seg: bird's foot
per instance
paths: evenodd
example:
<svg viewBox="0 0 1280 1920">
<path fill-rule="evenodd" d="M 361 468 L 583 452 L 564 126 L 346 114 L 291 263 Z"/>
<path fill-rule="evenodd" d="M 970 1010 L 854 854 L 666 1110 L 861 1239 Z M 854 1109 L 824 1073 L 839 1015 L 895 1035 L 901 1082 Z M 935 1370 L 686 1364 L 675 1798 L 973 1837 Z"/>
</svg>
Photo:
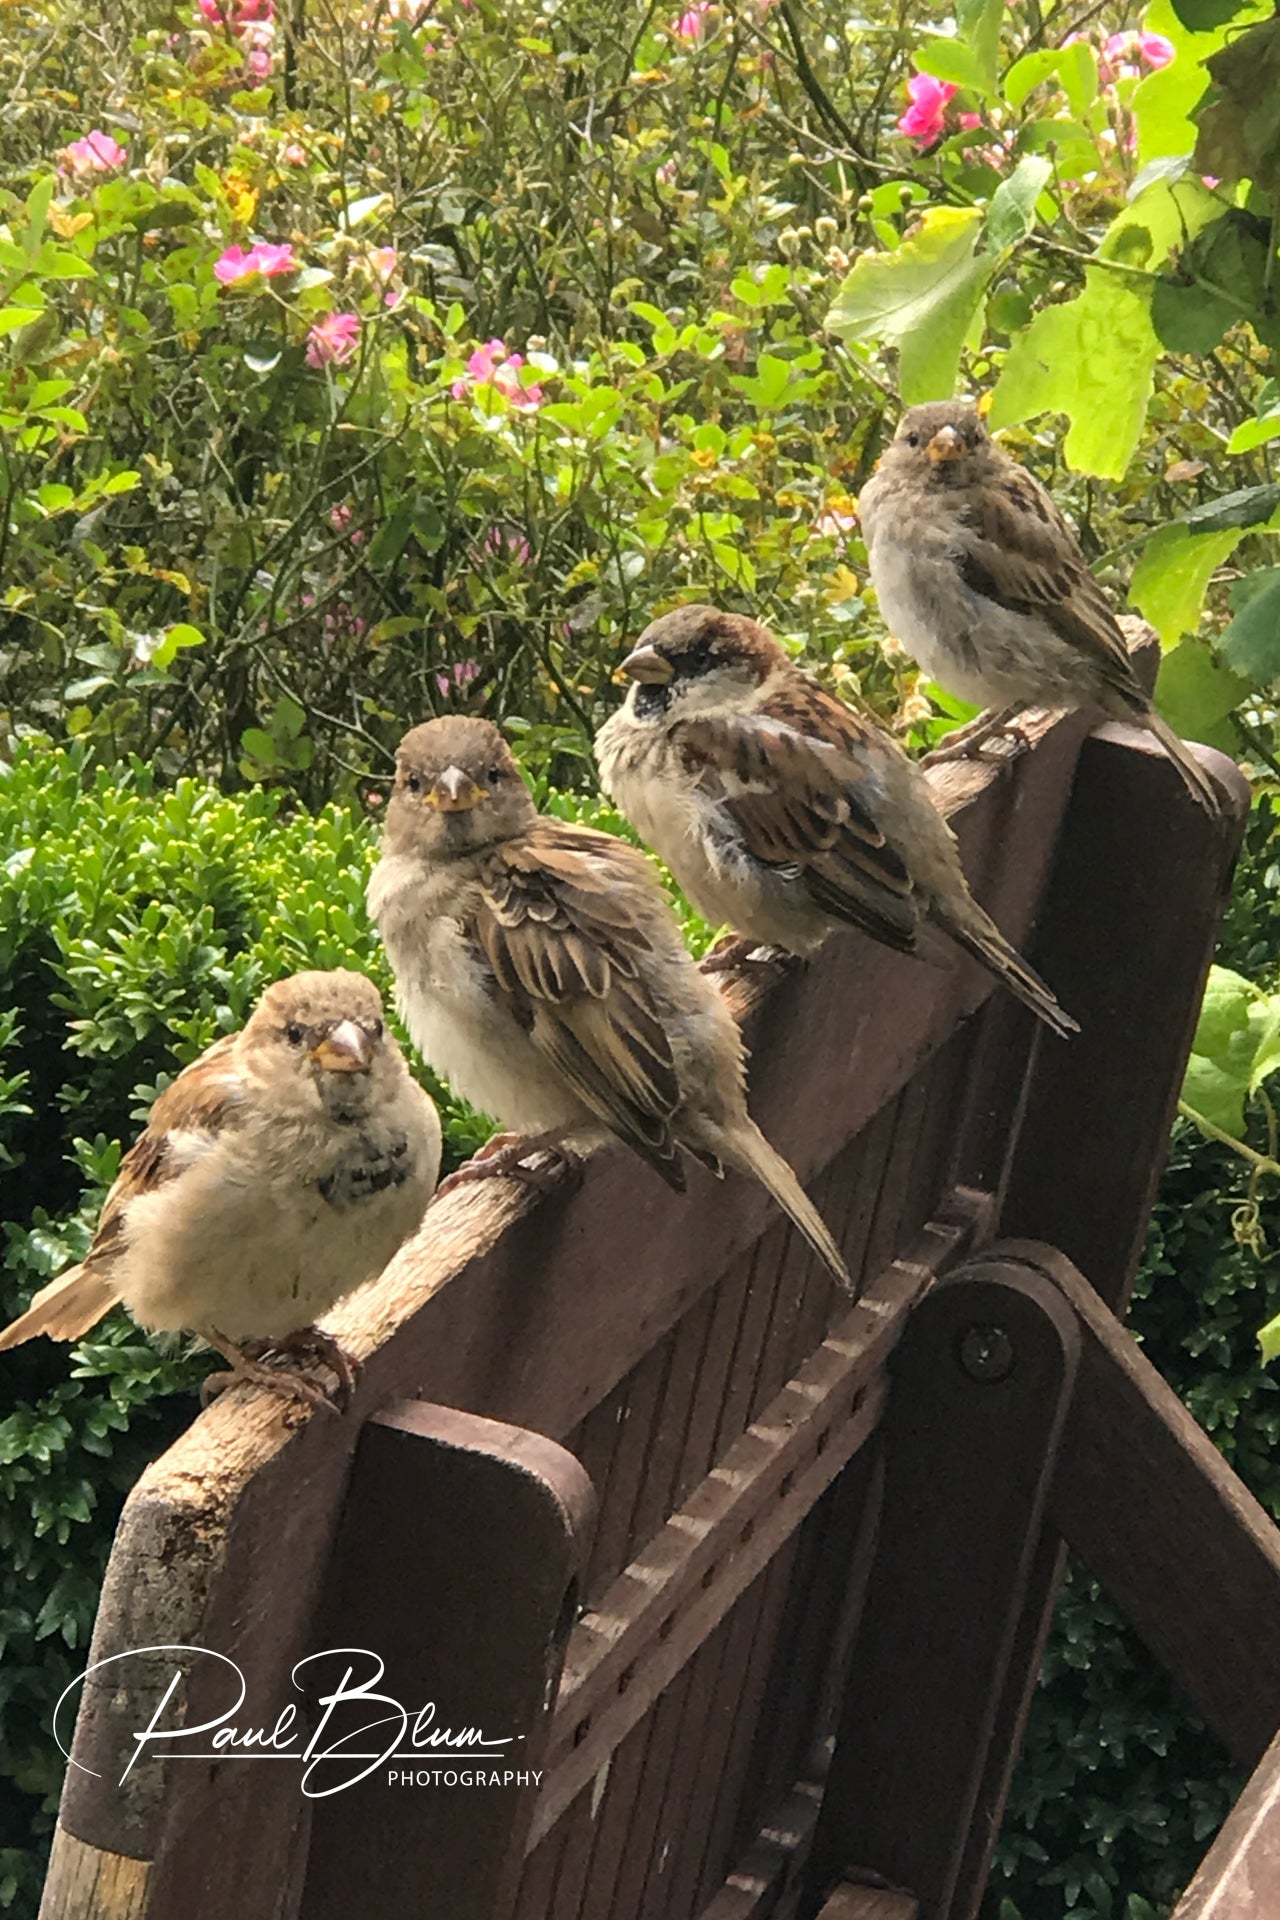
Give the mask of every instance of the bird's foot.
<svg viewBox="0 0 1280 1920">
<path fill-rule="evenodd" d="M 514 1178 L 544 1193 L 550 1193 L 569 1182 L 576 1186 L 583 1179 L 584 1163 L 580 1155 L 563 1145 L 555 1135 L 525 1137 L 517 1134 L 501 1133 L 494 1136 L 471 1158 L 440 1183 L 436 1191 L 437 1199 L 461 1186 L 495 1178 Z"/>
<path fill-rule="evenodd" d="M 213 1330 L 201 1330 L 200 1337 L 230 1362 L 230 1370 L 209 1375 L 201 1387 L 201 1404 L 205 1407 L 220 1393 L 239 1384 L 255 1385 L 285 1399 L 284 1419 L 286 1426 L 297 1426 L 307 1409 L 325 1408 L 336 1415 L 343 1409 L 321 1383 L 302 1370 L 270 1365 L 239 1347 Z M 271 1352 L 273 1344 L 254 1342 L 254 1346 Z"/>
<path fill-rule="evenodd" d="M 310 1325 L 277 1339 L 246 1344 L 246 1352 L 255 1360 L 264 1360 L 271 1353 L 287 1356 L 299 1362 L 298 1372 L 305 1378 L 314 1367 L 324 1367 L 335 1376 L 338 1385 L 329 1399 L 341 1412 L 347 1409 L 362 1369 L 362 1363 L 347 1352 L 334 1337 L 318 1326 Z"/>
<path fill-rule="evenodd" d="M 700 962 L 700 971 L 707 975 L 732 970 L 747 964 L 768 964 L 786 968 L 803 964 L 803 958 L 775 945 L 758 943 L 745 936 L 727 935 L 717 942 Z"/>
<path fill-rule="evenodd" d="M 1032 744 L 1028 728 L 1032 713 L 1015 708 L 981 714 L 972 721 L 948 734 L 938 746 L 923 757 L 919 764 L 925 767 L 984 757 L 994 758 L 1004 763 L 1011 763 L 1027 752 Z"/>
</svg>

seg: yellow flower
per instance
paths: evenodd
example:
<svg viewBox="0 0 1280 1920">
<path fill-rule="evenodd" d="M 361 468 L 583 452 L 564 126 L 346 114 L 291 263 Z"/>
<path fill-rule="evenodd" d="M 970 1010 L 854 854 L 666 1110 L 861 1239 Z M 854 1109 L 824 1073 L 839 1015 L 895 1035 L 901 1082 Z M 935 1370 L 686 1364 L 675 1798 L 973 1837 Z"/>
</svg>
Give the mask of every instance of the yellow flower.
<svg viewBox="0 0 1280 1920">
<path fill-rule="evenodd" d="M 258 194 L 248 176 L 237 170 L 231 170 L 225 177 L 223 184 L 229 212 L 237 225 L 247 226 L 252 222 L 258 203 Z"/>
</svg>

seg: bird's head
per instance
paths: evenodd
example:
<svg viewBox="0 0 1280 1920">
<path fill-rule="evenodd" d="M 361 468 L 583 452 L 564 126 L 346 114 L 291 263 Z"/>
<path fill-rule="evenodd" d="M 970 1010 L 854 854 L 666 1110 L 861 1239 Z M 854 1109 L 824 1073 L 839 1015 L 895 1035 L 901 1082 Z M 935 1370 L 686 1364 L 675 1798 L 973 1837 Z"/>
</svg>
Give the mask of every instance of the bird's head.
<svg viewBox="0 0 1280 1920">
<path fill-rule="evenodd" d="M 270 1084 L 284 1111 L 314 1112 L 317 1101 L 331 1116 L 358 1119 L 403 1067 L 399 1050 L 385 1029 L 381 996 L 371 980 L 351 970 L 303 971 L 271 985 L 262 995 L 244 1032 L 243 1043 L 254 1072 Z"/>
<path fill-rule="evenodd" d="M 940 401 L 911 408 L 903 415 L 883 464 L 897 473 L 910 474 L 929 486 L 956 486 L 972 480 L 985 466 L 993 450 L 983 421 L 975 407 L 961 401 Z"/>
<path fill-rule="evenodd" d="M 491 722 L 478 717 L 448 716 L 421 724 L 405 735 L 397 751 L 395 785 L 387 810 L 386 841 L 389 852 L 414 851 L 427 858 L 447 859 L 478 850 L 525 831 L 537 814 L 533 801 L 508 744 Z"/>
<path fill-rule="evenodd" d="M 749 709 L 772 673 L 788 664 L 788 656 L 767 629 L 750 619 L 701 604 L 684 605 L 652 622 L 642 633 L 632 651 L 618 669 L 633 682 L 627 703 L 635 717 L 652 720 L 681 718 L 699 711 Z"/>
</svg>

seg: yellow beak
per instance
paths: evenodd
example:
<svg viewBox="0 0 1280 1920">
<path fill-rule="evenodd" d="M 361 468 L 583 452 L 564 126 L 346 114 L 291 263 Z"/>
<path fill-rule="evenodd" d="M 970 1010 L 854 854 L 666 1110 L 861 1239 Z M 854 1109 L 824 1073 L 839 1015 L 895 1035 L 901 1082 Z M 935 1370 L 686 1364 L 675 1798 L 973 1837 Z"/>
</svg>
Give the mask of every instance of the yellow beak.
<svg viewBox="0 0 1280 1920">
<path fill-rule="evenodd" d="M 929 442 L 926 450 L 928 458 L 935 463 L 955 461 L 962 457 L 965 449 L 962 438 L 955 427 L 947 425 L 938 430 Z"/>
<path fill-rule="evenodd" d="M 621 663 L 618 671 L 636 681 L 643 683 L 661 685 L 669 684 L 674 677 L 674 670 L 669 660 L 661 655 L 650 645 L 640 644 Z"/>
<path fill-rule="evenodd" d="M 443 813 L 471 810 L 486 797 L 485 790 L 472 780 L 470 776 L 455 766 L 449 766 L 438 778 L 433 788 L 424 795 L 424 803 Z"/>
<path fill-rule="evenodd" d="M 311 1050 L 309 1058 L 324 1070 L 335 1072 L 362 1072 L 368 1070 L 373 1056 L 374 1044 L 367 1032 L 353 1021 L 343 1019 Z"/>
</svg>

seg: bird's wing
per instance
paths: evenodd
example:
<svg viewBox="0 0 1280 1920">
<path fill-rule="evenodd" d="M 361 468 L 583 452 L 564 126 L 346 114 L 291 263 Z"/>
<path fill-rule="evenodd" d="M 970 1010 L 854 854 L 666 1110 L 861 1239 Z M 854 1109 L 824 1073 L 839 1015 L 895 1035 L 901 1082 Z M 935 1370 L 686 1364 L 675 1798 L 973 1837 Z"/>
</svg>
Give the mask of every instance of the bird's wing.
<svg viewBox="0 0 1280 1920">
<path fill-rule="evenodd" d="M 772 868 L 795 870 L 819 905 L 889 945 L 905 951 L 915 947 L 919 917 L 910 873 L 875 821 L 873 783 L 876 750 L 896 750 L 873 734 L 867 722 L 799 671 L 751 714 L 694 716 L 679 723 L 676 737 L 687 767 L 703 791 L 723 804 L 750 855 Z"/>
<path fill-rule="evenodd" d="M 25 1313 L 0 1333 L 0 1351 L 44 1333 L 64 1341 L 80 1338 L 118 1301 L 115 1270 L 127 1244 L 127 1209 L 135 1199 L 157 1190 L 179 1173 L 227 1125 L 239 1100 L 234 1076 L 227 1071 L 237 1035 L 218 1041 L 180 1074 L 153 1106 L 146 1129 L 124 1158 L 103 1207 L 86 1259 L 52 1280 L 33 1297 Z"/>
<path fill-rule="evenodd" d="M 608 835 L 543 818 L 526 835 L 494 846 L 484 863 L 475 932 L 500 992 L 535 1044 L 549 1057 L 588 1109 L 679 1188 L 684 1181 L 671 1124 L 681 1096 L 670 1043 L 644 978 L 644 956 L 651 950 L 644 923 L 652 918 L 656 883 L 642 854 Z"/>
<path fill-rule="evenodd" d="M 968 587 L 1009 610 L 1038 618 L 1093 660 L 1103 681 L 1139 711 L 1148 705 L 1134 674 L 1125 639 L 1105 594 L 1091 574 L 1075 536 L 1054 502 L 1033 476 L 1010 460 L 998 481 L 979 487 L 964 508 L 968 537 L 959 566 Z"/>
<path fill-rule="evenodd" d="M 178 1075 L 153 1104 L 145 1130 L 125 1155 L 106 1200 L 84 1264 L 106 1275 L 123 1249 L 126 1210 L 133 1201 L 160 1188 L 188 1166 L 203 1141 L 211 1143 L 233 1120 L 242 1098 L 230 1059 L 240 1035 L 229 1035 L 217 1041 Z"/>
</svg>

